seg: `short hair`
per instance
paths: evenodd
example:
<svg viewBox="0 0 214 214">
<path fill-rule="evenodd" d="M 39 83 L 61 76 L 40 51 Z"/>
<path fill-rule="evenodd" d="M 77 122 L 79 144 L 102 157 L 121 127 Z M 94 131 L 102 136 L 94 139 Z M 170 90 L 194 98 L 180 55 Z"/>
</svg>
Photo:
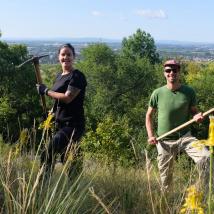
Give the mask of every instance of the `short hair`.
<svg viewBox="0 0 214 214">
<path fill-rule="evenodd" d="M 73 46 L 69 43 L 64 43 L 66 44 L 61 45 L 58 51 L 58 55 L 60 53 L 61 49 L 62 49 L 66 47 L 70 49 L 72 52 L 74 57 L 75 55 L 75 50 Z"/>
</svg>

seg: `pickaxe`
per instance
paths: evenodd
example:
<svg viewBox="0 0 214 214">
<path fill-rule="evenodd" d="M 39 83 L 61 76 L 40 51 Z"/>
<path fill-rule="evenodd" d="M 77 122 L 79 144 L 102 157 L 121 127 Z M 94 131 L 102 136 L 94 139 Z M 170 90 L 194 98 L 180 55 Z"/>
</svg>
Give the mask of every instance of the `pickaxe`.
<svg viewBox="0 0 214 214">
<path fill-rule="evenodd" d="M 27 60 L 18 66 L 16 67 L 18 68 L 22 67 L 24 65 L 29 62 L 33 62 L 33 63 L 35 70 L 37 82 L 38 84 L 42 84 L 42 80 L 39 66 L 39 59 L 40 59 L 44 57 L 49 56 L 50 55 L 41 55 L 39 56 L 34 56 L 31 58 Z M 44 95 L 41 95 L 41 99 L 43 110 L 45 116 L 47 115 L 47 111 L 45 97 Z"/>
</svg>

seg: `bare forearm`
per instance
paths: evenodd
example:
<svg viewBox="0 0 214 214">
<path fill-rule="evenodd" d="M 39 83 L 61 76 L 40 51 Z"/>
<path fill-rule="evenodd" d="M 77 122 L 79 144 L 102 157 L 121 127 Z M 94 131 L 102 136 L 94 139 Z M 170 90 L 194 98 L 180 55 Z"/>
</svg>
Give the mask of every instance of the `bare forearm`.
<svg viewBox="0 0 214 214">
<path fill-rule="evenodd" d="M 153 127 L 153 115 L 155 110 L 153 108 L 149 107 L 146 114 L 146 128 L 148 136 L 149 137 L 150 137 L 154 136 Z"/>
<path fill-rule="evenodd" d="M 48 95 L 46 96 L 49 96 L 55 99 L 57 99 L 65 103 L 69 103 L 70 102 L 79 94 L 81 90 L 75 87 L 69 86 L 68 85 L 68 90 L 64 93 L 55 92 L 51 90 L 48 90 L 46 94 Z"/>
<path fill-rule="evenodd" d="M 150 107 L 149 106 L 146 116 L 146 128 L 148 136 L 148 143 L 151 144 L 156 144 L 158 143 L 154 134 L 153 129 L 153 116 L 152 118 L 154 111 L 155 113 L 155 109 L 154 109 Z"/>
<path fill-rule="evenodd" d="M 49 90 L 47 93 L 48 96 L 52 98 L 57 99 L 65 103 L 68 103 L 72 101 L 74 99 L 69 95 L 68 95 L 65 93 L 53 92 L 55 91 Z"/>
<path fill-rule="evenodd" d="M 151 119 L 152 118 L 146 118 L 146 126 L 147 134 L 149 138 L 154 136 L 153 127 L 153 123 Z"/>
</svg>

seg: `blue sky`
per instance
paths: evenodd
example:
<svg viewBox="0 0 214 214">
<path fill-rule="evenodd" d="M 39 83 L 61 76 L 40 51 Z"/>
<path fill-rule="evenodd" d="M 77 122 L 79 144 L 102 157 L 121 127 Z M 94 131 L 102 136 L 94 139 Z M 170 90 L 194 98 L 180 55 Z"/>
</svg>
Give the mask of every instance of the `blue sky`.
<svg viewBox="0 0 214 214">
<path fill-rule="evenodd" d="M 117 39 L 121 39 L 130 36 L 139 28 L 149 33 L 156 40 L 171 40 L 201 42 L 210 42 L 214 43 L 214 26 L 213 22 L 214 18 L 214 1 L 212 0 L 158 0 L 33 0 L 0 0 L 0 29 L 2 33 L 2 38 L 50 38 L 63 37 L 74 38 L 91 37 Z"/>
</svg>

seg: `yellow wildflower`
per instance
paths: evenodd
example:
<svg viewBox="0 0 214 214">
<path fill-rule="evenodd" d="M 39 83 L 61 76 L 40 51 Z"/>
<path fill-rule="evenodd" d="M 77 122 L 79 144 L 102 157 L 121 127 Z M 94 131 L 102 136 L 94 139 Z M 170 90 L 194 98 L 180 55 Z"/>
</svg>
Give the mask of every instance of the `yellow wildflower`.
<svg viewBox="0 0 214 214">
<path fill-rule="evenodd" d="M 39 129 L 49 130 L 49 129 L 53 128 L 53 121 L 52 120 L 54 116 L 52 113 L 49 113 L 47 119 L 44 121 L 39 125 Z"/>
<path fill-rule="evenodd" d="M 207 140 L 196 140 L 198 141 L 194 141 L 191 145 L 193 147 L 199 150 L 202 150 L 205 146 L 205 141 Z"/>
<path fill-rule="evenodd" d="M 74 160 L 74 156 L 72 152 L 70 151 L 67 155 L 67 161 L 73 161 Z"/>
<path fill-rule="evenodd" d="M 15 157 L 19 155 L 20 154 L 22 149 L 25 143 L 26 145 L 28 138 L 28 129 L 26 128 L 24 129 L 20 132 L 19 140 L 15 147 L 15 149 L 14 153 Z"/>
<path fill-rule="evenodd" d="M 204 214 L 204 211 L 202 203 L 203 194 L 196 189 L 195 185 L 191 185 L 187 190 L 187 197 L 185 198 L 185 202 L 180 211 L 180 214 L 187 213 L 189 213 L 189 211 L 193 211 L 199 214 Z"/>
<path fill-rule="evenodd" d="M 210 116 L 209 134 L 209 136 L 207 140 L 199 140 L 192 143 L 191 146 L 196 148 L 200 150 L 201 150 L 205 147 L 203 146 L 214 146 L 214 116 Z"/>
<path fill-rule="evenodd" d="M 20 153 L 20 147 L 18 143 L 15 148 L 14 155 L 14 157 L 17 157 Z"/>
<path fill-rule="evenodd" d="M 214 146 L 213 142 L 209 139 L 207 140 L 202 140 L 194 141 L 191 145 L 191 146 L 196 148 L 200 150 L 201 150 L 206 146 Z"/>
<path fill-rule="evenodd" d="M 210 116 L 209 118 L 210 118 L 209 133 L 209 139 L 211 146 L 214 146 L 214 116 Z"/>
<path fill-rule="evenodd" d="M 20 144 L 25 144 L 27 142 L 28 136 L 28 129 L 24 128 L 26 129 L 23 129 L 20 133 L 20 135 L 19 140 Z"/>
</svg>

